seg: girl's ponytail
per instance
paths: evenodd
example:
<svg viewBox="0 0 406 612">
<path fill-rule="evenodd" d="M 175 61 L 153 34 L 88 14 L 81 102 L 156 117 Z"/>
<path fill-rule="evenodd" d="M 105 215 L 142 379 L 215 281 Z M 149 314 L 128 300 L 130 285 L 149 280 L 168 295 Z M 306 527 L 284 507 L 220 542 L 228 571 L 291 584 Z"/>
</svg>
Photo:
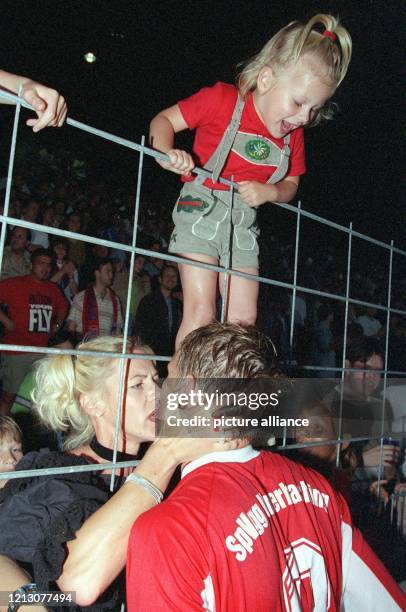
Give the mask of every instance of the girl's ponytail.
<svg viewBox="0 0 406 612">
<path fill-rule="evenodd" d="M 245 98 L 249 92 L 255 89 L 259 71 L 266 66 L 271 67 L 276 78 L 286 68 L 290 65 L 296 63 L 305 55 L 325 69 L 325 77 L 334 83 L 336 87 L 341 83 L 347 72 L 351 58 L 352 44 L 350 35 L 334 16 L 323 14 L 318 14 L 310 19 L 306 24 L 292 22 L 282 29 L 270 39 L 257 55 L 250 59 L 237 77 L 237 85 L 241 96 Z"/>
</svg>

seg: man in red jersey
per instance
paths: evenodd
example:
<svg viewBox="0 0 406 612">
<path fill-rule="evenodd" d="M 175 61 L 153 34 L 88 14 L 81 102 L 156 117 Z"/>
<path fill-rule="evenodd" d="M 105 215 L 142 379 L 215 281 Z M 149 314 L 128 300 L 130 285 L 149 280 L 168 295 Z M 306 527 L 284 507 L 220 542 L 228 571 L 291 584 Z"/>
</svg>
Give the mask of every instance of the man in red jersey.
<svg viewBox="0 0 406 612">
<path fill-rule="evenodd" d="M 401 610 L 405 601 L 396 584 L 354 528 L 345 501 L 321 475 L 274 453 L 254 450 L 247 438 L 239 437 L 234 440 L 235 449 L 203 456 L 183 467 L 181 482 L 167 500 L 141 516 L 134 525 L 129 540 L 127 571 L 128 612 L 151 610 L 204 610 L 272 612 L 283 611 L 394 610 Z M 169 366 L 170 378 L 189 378 L 202 387 L 207 379 L 254 379 L 273 375 L 275 354 L 269 352 L 270 342 L 256 329 L 232 324 L 214 323 L 189 333 Z"/>
<path fill-rule="evenodd" d="M 0 303 L 3 307 L 0 311 L 0 321 L 4 326 L 4 334 L 2 340 L 3 344 L 47 347 L 50 336 L 62 325 L 68 310 L 68 305 L 59 287 L 48 279 L 50 275 L 52 259 L 50 252 L 44 249 L 37 249 L 31 256 L 32 271 L 29 275 L 8 278 L 0 282 Z M 38 357 L 37 353 L 28 353 L 12 351 L 2 351 L 2 362 L 3 370 L 2 375 L 3 389 L 0 407 L 0 414 L 8 414 L 20 385 L 34 362 Z"/>
</svg>

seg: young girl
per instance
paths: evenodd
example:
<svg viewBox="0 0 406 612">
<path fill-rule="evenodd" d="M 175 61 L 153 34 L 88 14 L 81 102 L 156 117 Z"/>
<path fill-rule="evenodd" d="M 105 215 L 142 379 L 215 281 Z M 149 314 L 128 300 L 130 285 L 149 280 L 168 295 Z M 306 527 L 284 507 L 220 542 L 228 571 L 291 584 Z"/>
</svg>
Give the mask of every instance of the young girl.
<svg viewBox="0 0 406 612">
<path fill-rule="evenodd" d="M 50 280 L 58 284 L 58 285 L 71 305 L 74 296 L 78 293 L 78 282 L 79 284 L 78 272 L 75 263 L 68 257 L 69 247 L 69 241 L 62 237 L 57 237 L 53 243 L 52 248 L 55 259 L 55 266 Z"/>
<path fill-rule="evenodd" d="M 181 175 L 184 186 L 173 213 L 175 228 L 172 235 L 169 250 L 190 260 L 225 265 L 228 250 L 229 200 L 228 187 L 218 182 L 218 178 L 233 179 L 238 183 L 238 191 L 233 198 L 231 268 L 250 274 L 258 274 L 258 254 L 256 218 L 256 208 L 267 202 L 288 202 L 294 198 L 299 184 L 299 176 L 305 172 L 303 127 L 332 116 L 326 104 L 346 74 L 351 57 L 351 39 L 347 31 L 331 15 L 316 15 L 305 25 L 294 21 L 278 32 L 255 57 L 248 62 L 238 77 L 237 87 L 219 82 L 160 112 L 151 122 L 150 135 L 151 146 L 169 155 L 170 162 L 159 161 L 161 166 Z M 184 318 L 177 337 L 177 344 L 192 330 L 214 320 L 218 274 L 182 263 L 179 267 L 184 294 Z M 256 320 L 258 282 L 231 275 L 227 308 L 227 320 L 254 324 Z M 175 133 L 187 129 L 196 129 L 193 156 L 184 151 L 173 148 Z M 202 180 L 191 175 L 195 163 L 212 172 L 212 179 Z"/>
</svg>

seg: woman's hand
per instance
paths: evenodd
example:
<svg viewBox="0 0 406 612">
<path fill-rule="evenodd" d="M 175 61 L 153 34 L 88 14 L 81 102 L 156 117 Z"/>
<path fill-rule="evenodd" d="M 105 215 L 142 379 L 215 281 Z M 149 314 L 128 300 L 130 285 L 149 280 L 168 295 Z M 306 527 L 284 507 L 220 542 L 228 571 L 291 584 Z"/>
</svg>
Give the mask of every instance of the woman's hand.
<svg viewBox="0 0 406 612">
<path fill-rule="evenodd" d="M 194 460 L 209 453 L 222 451 L 233 450 L 238 447 L 238 441 L 230 439 L 206 438 L 194 438 L 188 437 L 178 438 L 175 437 L 171 438 L 160 438 L 150 446 L 147 452 L 135 470 L 135 473 L 139 474 L 150 480 L 164 493 L 177 466 Z"/>
<path fill-rule="evenodd" d="M 173 438 L 161 438 L 154 442 L 150 449 L 152 451 L 153 447 L 161 449 L 178 465 L 192 461 L 208 453 L 230 450 L 236 449 L 237 441 L 229 439 L 209 438 L 193 438 L 189 437 L 179 438 Z"/>
</svg>

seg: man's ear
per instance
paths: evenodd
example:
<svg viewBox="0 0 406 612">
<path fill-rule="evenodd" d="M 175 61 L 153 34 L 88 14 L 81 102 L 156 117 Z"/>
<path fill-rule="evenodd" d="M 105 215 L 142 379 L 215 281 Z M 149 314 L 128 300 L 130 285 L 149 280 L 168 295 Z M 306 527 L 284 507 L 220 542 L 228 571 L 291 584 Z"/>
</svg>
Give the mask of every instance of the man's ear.
<svg viewBox="0 0 406 612">
<path fill-rule="evenodd" d="M 260 93 L 267 93 L 271 87 L 272 83 L 273 83 L 274 77 L 272 69 L 268 66 L 264 66 L 258 73 L 257 82 L 257 88 Z"/>
<path fill-rule="evenodd" d="M 187 373 L 186 378 L 188 381 L 188 386 L 189 388 L 194 390 L 196 387 L 197 378 L 191 374 L 188 374 Z"/>
</svg>

